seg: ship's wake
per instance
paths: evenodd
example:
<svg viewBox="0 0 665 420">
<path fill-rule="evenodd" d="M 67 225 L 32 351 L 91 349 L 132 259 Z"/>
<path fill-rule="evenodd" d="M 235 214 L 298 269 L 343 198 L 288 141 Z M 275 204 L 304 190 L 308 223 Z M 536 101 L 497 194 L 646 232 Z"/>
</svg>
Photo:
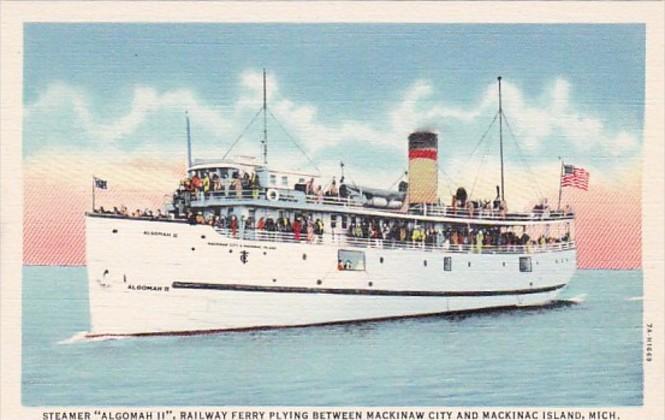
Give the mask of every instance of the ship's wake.
<svg viewBox="0 0 665 420">
<path fill-rule="evenodd" d="M 76 333 L 70 337 L 60 341 L 57 343 L 63 345 L 80 343 L 95 342 L 125 339 L 129 337 L 125 336 L 90 336 L 88 331 L 81 331 Z"/>
<path fill-rule="evenodd" d="M 586 299 L 587 294 L 580 294 L 568 299 L 563 299 L 555 301 L 554 302 L 566 303 L 575 304 L 579 304 L 583 303 Z"/>
</svg>

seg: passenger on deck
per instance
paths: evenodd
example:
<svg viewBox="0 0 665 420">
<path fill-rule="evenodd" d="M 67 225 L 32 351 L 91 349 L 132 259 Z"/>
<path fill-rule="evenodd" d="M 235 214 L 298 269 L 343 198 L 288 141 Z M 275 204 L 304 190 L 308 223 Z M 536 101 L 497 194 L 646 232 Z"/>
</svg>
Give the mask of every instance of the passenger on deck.
<svg viewBox="0 0 665 420">
<path fill-rule="evenodd" d="M 338 259 L 337 268 L 338 271 L 343 271 L 345 268 L 343 263 L 341 259 Z"/>
<path fill-rule="evenodd" d="M 220 190 L 224 196 L 228 196 L 231 188 L 231 183 L 227 175 L 223 174 L 220 181 Z"/>
<path fill-rule="evenodd" d="M 234 238 L 237 236 L 238 226 L 238 220 L 236 216 L 232 214 L 231 218 L 230 223 L 229 223 L 232 235 Z"/>
<path fill-rule="evenodd" d="M 243 195 L 248 198 L 248 193 L 250 192 L 251 188 L 251 183 L 249 173 L 245 172 L 242 177 L 241 180 L 241 186 L 244 193 Z"/>
<path fill-rule="evenodd" d="M 337 185 L 335 177 L 333 175 L 332 181 L 328 190 L 326 193 L 327 196 L 336 197 L 339 195 L 339 191 Z"/>
<path fill-rule="evenodd" d="M 258 199 L 260 190 L 260 186 L 258 178 L 256 174 L 257 173 L 252 173 L 250 180 L 250 184 L 252 192 L 252 197 L 254 200 Z"/>
<path fill-rule="evenodd" d="M 256 224 L 256 229 L 259 230 L 264 230 L 266 225 L 266 223 L 264 217 L 260 217 Z"/>
<path fill-rule="evenodd" d="M 196 173 L 194 173 L 191 180 L 191 187 L 193 192 L 198 195 L 198 192 L 201 190 L 202 186 L 202 181 Z"/>
<path fill-rule="evenodd" d="M 292 230 L 296 241 L 300 241 L 301 237 L 301 233 L 302 225 L 300 221 L 300 217 L 297 217 L 294 221 L 292 225 Z"/>
<path fill-rule="evenodd" d="M 221 186 L 221 179 L 217 174 L 213 174 L 212 179 L 212 189 L 214 192 L 218 192 L 221 191 L 222 187 Z"/>
<path fill-rule="evenodd" d="M 240 178 L 237 174 L 234 174 L 234 178 L 232 182 L 232 188 L 234 189 L 236 196 L 237 199 L 242 198 L 242 192 L 243 188 L 241 179 Z"/>
<path fill-rule="evenodd" d="M 307 241 L 310 243 L 312 243 L 314 239 L 314 225 L 311 220 L 312 219 L 308 219 L 307 222 L 306 229 Z"/>
<path fill-rule="evenodd" d="M 273 219 L 273 218 L 270 217 L 266 219 L 265 228 L 266 231 L 271 232 L 275 232 L 277 229 L 276 225 Z"/>
<path fill-rule="evenodd" d="M 481 230 L 480 229 L 476 235 L 476 249 L 478 253 L 482 253 L 483 244 L 484 238 L 483 231 Z"/>
<path fill-rule="evenodd" d="M 305 190 L 306 189 L 305 193 L 309 195 L 313 194 L 315 192 L 314 185 L 314 178 L 310 178 L 310 179 L 306 184 Z"/>
<path fill-rule="evenodd" d="M 194 214 L 190 211 L 188 212 L 187 213 L 187 219 L 188 223 L 192 225 L 196 224 L 196 218 Z"/>
<path fill-rule="evenodd" d="M 201 179 L 202 184 L 202 188 L 204 195 L 204 197 L 207 197 L 209 193 L 211 185 L 211 181 L 209 177 L 207 171 L 203 176 L 202 181 Z"/>
</svg>

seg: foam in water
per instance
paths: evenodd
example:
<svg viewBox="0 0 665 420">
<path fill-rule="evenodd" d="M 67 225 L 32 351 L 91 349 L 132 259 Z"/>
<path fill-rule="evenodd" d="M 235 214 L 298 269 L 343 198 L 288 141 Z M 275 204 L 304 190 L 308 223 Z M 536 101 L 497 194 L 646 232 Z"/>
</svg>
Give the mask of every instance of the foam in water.
<svg viewBox="0 0 665 420">
<path fill-rule="evenodd" d="M 59 341 L 58 344 L 72 344 L 84 342 L 95 342 L 111 340 L 117 340 L 127 338 L 126 336 L 100 336 L 90 337 L 88 331 L 81 331 L 76 333 L 70 337 L 66 339 Z"/>
<path fill-rule="evenodd" d="M 632 297 L 629 297 L 624 299 L 624 300 L 629 301 L 641 301 L 643 300 L 643 296 L 636 296 Z"/>
<path fill-rule="evenodd" d="M 577 304 L 583 303 L 585 300 L 587 295 L 585 292 L 584 294 L 580 294 L 568 299 L 563 300 L 563 301 Z"/>
</svg>

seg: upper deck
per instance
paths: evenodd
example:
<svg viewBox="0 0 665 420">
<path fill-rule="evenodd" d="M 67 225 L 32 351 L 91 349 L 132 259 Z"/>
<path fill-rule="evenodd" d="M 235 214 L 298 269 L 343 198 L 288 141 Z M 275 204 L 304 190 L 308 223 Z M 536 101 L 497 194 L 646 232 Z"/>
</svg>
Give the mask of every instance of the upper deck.
<svg viewBox="0 0 665 420">
<path fill-rule="evenodd" d="M 319 196 L 292 189 L 270 188 L 264 189 L 202 192 L 194 193 L 182 190 L 178 199 L 185 200 L 193 210 L 204 210 L 209 208 L 242 206 L 251 207 L 259 207 L 309 212 L 330 213 L 431 222 L 503 226 L 526 225 L 539 225 L 574 221 L 575 213 L 562 211 L 500 212 L 489 209 L 476 209 L 472 211 L 466 208 L 456 208 L 440 204 L 425 204 L 413 205 L 408 208 L 392 208 L 372 206 L 365 202 L 338 196 Z"/>
</svg>

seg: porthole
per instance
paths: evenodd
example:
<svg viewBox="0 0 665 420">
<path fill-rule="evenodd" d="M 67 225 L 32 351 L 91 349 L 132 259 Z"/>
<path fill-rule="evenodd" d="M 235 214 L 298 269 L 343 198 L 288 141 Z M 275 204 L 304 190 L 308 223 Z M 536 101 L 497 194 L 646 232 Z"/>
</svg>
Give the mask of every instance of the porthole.
<svg viewBox="0 0 665 420">
<path fill-rule="evenodd" d="M 267 255 L 268 254 L 264 251 L 263 250 L 263 255 Z"/>
<path fill-rule="evenodd" d="M 529 286 L 533 286 L 533 282 L 531 282 L 530 281 Z"/>
<path fill-rule="evenodd" d="M 469 267 L 471 267 L 471 263 L 469 260 L 467 263 L 468 268 Z"/>
<path fill-rule="evenodd" d="M 322 283 L 322 282 L 319 278 L 317 281 L 317 285 L 321 285 Z"/>
<path fill-rule="evenodd" d="M 195 247 L 192 247 L 191 250 L 194 251 L 195 251 Z"/>
<path fill-rule="evenodd" d="M 502 266 L 505 267 L 506 266 L 506 262 L 504 262 L 506 261 L 502 262 Z"/>
<path fill-rule="evenodd" d="M 368 286 L 371 287 L 373 286 L 373 282 L 369 281 L 371 282 L 368 282 Z"/>
<path fill-rule="evenodd" d="M 307 255 L 304 253 L 303 252 L 302 259 L 305 260 L 307 259 Z"/>
<path fill-rule="evenodd" d="M 379 261 L 382 265 L 384 261 L 384 257 L 380 257 L 379 260 Z"/>
<path fill-rule="evenodd" d="M 233 253 L 233 250 L 231 249 L 229 249 L 229 253 Z"/>
<path fill-rule="evenodd" d="M 119 231 L 117 229 L 113 229 L 112 232 L 114 234 L 115 234 Z"/>
<path fill-rule="evenodd" d="M 207 237 L 205 235 L 201 235 L 201 239 L 205 239 Z"/>
<path fill-rule="evenodd" d="M 424 267 L 427 267 L 427 260 L 423 260 L 423 263 Z"/>
<path fill-rule="evenodd" d="M 277 282 L 277 280 L 278 279 L 274 278 L 272 280 L 273 283 Z"/>
</svg>

